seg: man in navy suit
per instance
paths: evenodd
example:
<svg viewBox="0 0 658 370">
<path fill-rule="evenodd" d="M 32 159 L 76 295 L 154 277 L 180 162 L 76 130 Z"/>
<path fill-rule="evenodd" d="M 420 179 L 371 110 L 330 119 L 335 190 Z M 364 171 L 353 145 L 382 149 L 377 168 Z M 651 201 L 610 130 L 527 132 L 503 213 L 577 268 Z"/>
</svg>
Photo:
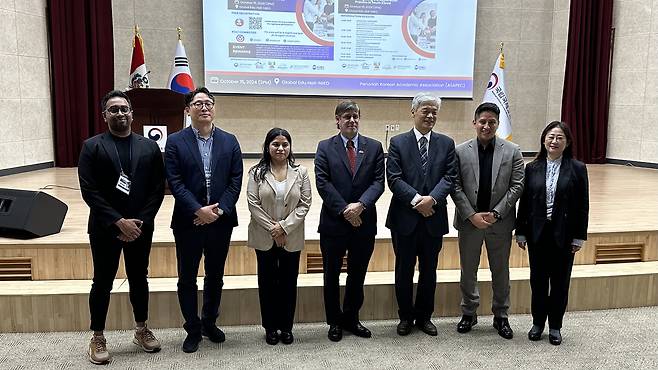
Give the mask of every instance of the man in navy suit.
<svg viewBox="0 0 658 370">
<path fill-rule="evenodd" d="M 340 134 L 319 142 L 316 152 L 315 163 L 316 186 L 323 201 L 318 231 L 320 235 L 320 245 L 323 257 L 324 279 L 324 299 L 327 321 L 329 325 L 328 338 L 333 341 L 341 341 L 343 328 L 359 337 L 370 338 L 372 333 L 359 322 L 359 312 L 364 300 L 363 285 L 369 261 L 373 252 L 377 228 L 376 223 L 377 219 L 375 203 L 384 191 L 384 159 L 382 146 L 380 142 L 359 134 L 358 130 L 360 115 L 360 109 L 355 101 L 341 101 L 335 109 L 336 124 Z M 339 275 L 347 251 L 347 281 L 342 310 L 340 306 L 339 287 Z"/>
<path fill-rule="evenodd" d="M 192 126 L 169 136 L 165 150 L 165 167 L 167 180 L 175 201 L 171 225 L 175 236 L 178 276 L 178 299 L 185 322 L 184 327 L 188 335 L 183 343 L 183 352 L 190 353 L 196 351 L 203 336 L 216 343 L 224 342 L 226 336 L 216 325 L 222 293 L 224 268 L 233 228 L 238 225 L 235 205 L 239 196 L 242 181 L 243 169 L 241 149 L 235 136 L 220 129 L 214 125 L 215 109 L 214 98 L 204 86 L 185 95 L 186 112 L 191 118 Z M 202 314 L 199 319 L 196 280 L 202 254 L 204 258 L 205 277 L 204 281 Z"/>
<path fill-rule="evenodd" d="M 436 336 L 438 331 L 430 319 L 434 309 L 434 302 L 438 256 L 442 246 L 442 236 L 448 233 L 448 221 L 446 205 L 446 199 L 453 189 L 456 175 L 455 146 L 453 140 L 447 136 L 431 131 L 436 122 L 441 102 L 440 98 L 427 93 L 418 93 L 412 101 L 411 114 L 414 121 L 414 128 L 410 131 L 391 138 L 386 169 L 388 185 L 393 194 L 387 218 L 386 225 L 391 231 L 393 247 L 396 256 L 395 269 L 395 284 L 400 320 L 396 330 L 399 335 L 408 335 L 411 331 L 414 320 L 417 327 L 429 335 Z M 417 258 L 419 274 L 415 303 L 413 301 L 413 277 Z"/>
</svg>

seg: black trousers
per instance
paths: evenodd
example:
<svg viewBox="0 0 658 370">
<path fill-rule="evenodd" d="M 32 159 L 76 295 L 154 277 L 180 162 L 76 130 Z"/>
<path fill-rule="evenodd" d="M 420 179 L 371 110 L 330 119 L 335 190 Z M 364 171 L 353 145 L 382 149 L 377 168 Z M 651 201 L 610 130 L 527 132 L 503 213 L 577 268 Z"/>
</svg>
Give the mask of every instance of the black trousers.
<svg viewBox="0 0 658 370">
<path fill-rule="evenodd" d="M 416 320 L 421 322 L 430 320 L 434 309 L 434 301 L 436 286 L 436 277 L 439 253 L 442 247 L 442 237 L 436 237 L 429 235 L 424 222 L 419 222 L 413 232 L 407 236 L 391 230 L 393 246 L 396 258 L 395 265 L 395 291 L 399 309 L 398 313 L 401 320 Z M 416 261 L 418 261 L 419 278 L 416 292 L 415 305 L 413 301 L 413 279 Z"/>
<path fill-rule="evenodd" d="M 348 234 L 336 236 L 324 234 L 320 235 L 320 245 L 323 259 L 324 281 L 324 301 L 327 324 L 332 325 L 348 325 L 355 324 L 359 319 L 359 313 L 364 301 L 364 291 L 363 286 L 369 262 L 373 252 L 375 238 L 375 234 L 365 234 L 356 230 Z M 342 310 L 340 304 L 340 296 L 339 277 L 344 257 L 347 252 L 347 277 Z"/>
<path fill-rule="evenodd" d="M 549 329 L 562 329 L 563 317 L 567 307 L 570 280 L 574 258 L 570 245 L 558 246 L 554 242 L 552 225 L 550 222 L 545 225 L 538 243 L 534 245 L 528 245 L 530 267 L 531 301 L 531 310 L 534 324 L 543 328 L 548 317 Z"/>
<path fill-rule="evenodd" d="M 149 292 L 147 278 L 152 235 L 153 230 L 143 230 L 141 236 L 133 242 L 122 242 L 112 235 L 101 233 L 89 235 L 93 266 L 93 281 L 89 297 L 89 305 L 91 321 L 90 329 L 96 331 L 104 331 L 110 299 L 110 294 L 117 272 L 122 251 L 124 256 L 125 269 L 129 285 L 129 297 L 133 310 L 135 322 L 145 322 L 148 317 L 148 310 Z"/>
<path fill-rule="evenodd" d="M 292 331 L 296 306 L 297 290 L 297 281 L 300 256 L 301 252 L 289 252 L 284 249 L 274 245 L 269 251 L 256 250 L 260 308 L 263 328 L 268 331 L 280 330 L 285 331 Z"/>
<path fill-rule="evenodd" d="M 202 326 L 214 326 L 218 317 L 223 285 L 224 268 L 232 232 L 232 228 L 219 228 L 214 225 L 205 225 L 182 230 L 174 230 L 176 245 L 176 251 L 178 275 L 178 287 L 177 292 L 181 311 L 185 321 L 184 328 L 189 334 L 199 334 Z M 203 302 L 200 319 L 198 313 L 198 304 L 197 295 L 198 291 L 197 278 L 200 262 L 202 255 L 204 256 L 204 267 L 205 273 L 203 291 Z"/>
</svg>

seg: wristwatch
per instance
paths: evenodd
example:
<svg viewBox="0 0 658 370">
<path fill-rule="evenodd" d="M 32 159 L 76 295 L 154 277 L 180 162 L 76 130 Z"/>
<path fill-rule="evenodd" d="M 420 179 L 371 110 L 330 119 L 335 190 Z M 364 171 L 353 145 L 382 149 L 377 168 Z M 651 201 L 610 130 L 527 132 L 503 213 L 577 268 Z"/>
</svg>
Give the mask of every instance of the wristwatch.
<svg viewBox="0 0 658 370">
<path fill-rule="evenodd" d="M 492 212 L 495 219 L 497 220 L 501 220 L 502 218 L 498 211 L 494 210 Z"/>
</svg>

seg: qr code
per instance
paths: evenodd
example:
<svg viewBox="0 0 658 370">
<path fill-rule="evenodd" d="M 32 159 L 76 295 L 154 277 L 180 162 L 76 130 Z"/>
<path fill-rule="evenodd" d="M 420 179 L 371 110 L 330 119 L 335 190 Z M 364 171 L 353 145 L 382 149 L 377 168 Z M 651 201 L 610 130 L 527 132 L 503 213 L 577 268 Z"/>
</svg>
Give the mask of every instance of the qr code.
<svg viewBox="0 0 658 370">
<path fill-rule="evenodd" d="M 249 17 L 249 29 L 262 29 L 262 17 Z"/>
</svg>

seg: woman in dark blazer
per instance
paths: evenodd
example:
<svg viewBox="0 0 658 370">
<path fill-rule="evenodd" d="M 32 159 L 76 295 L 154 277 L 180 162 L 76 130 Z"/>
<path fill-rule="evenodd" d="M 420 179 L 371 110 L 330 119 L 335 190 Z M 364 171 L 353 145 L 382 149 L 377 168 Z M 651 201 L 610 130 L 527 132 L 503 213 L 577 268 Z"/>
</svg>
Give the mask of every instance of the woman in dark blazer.
<svg viewBox="0 0 658 370">
<path fill-rule="evenodd" d="M 540 136 L 541 149 L 536 158 L 525 167 L 525 188 L 520 201 L 516 224 L 516 237 L 518 246 L 523 249 L 528 248 L 530 267 L 530 281 L 532 293 L 531 306 L 533 325 L 527 336 L 532 341 L 540 341 L 547 318 L 549 325 L 549 342 L 558 346 L 562 341 L 560 330 L 567 305 L 570 279 L 575 253 L 579 251 L 587 237 L 588 216 L 589 212 L 588 181 L 586 166 L 572 157 L 572 136 L 569 128 L 564 122 L 554 121 L 547 125 Z"/>
<path fill-rule="evenodd" d="M 266 332 L 265 339 L 268 344 L 275 345 L 280 341 L 285 344 L 293 343 L 292 325 L 295 313 L 297 282 L 300 254 L 304 246 L 304 221 L 311 203 L 311 186 L 306 167 L 295 164 L 291 148 L 292 141 L 289 132 L 280 128 L 273 128 L 267 133 L 263 147 L 263 154 L 259 162 L 250 169 L 248 181 L 247 197 L 251 218 L 248 230 L 248 246 L 256 249 L 259 293 L 262 324 Z"/>
</svg>

